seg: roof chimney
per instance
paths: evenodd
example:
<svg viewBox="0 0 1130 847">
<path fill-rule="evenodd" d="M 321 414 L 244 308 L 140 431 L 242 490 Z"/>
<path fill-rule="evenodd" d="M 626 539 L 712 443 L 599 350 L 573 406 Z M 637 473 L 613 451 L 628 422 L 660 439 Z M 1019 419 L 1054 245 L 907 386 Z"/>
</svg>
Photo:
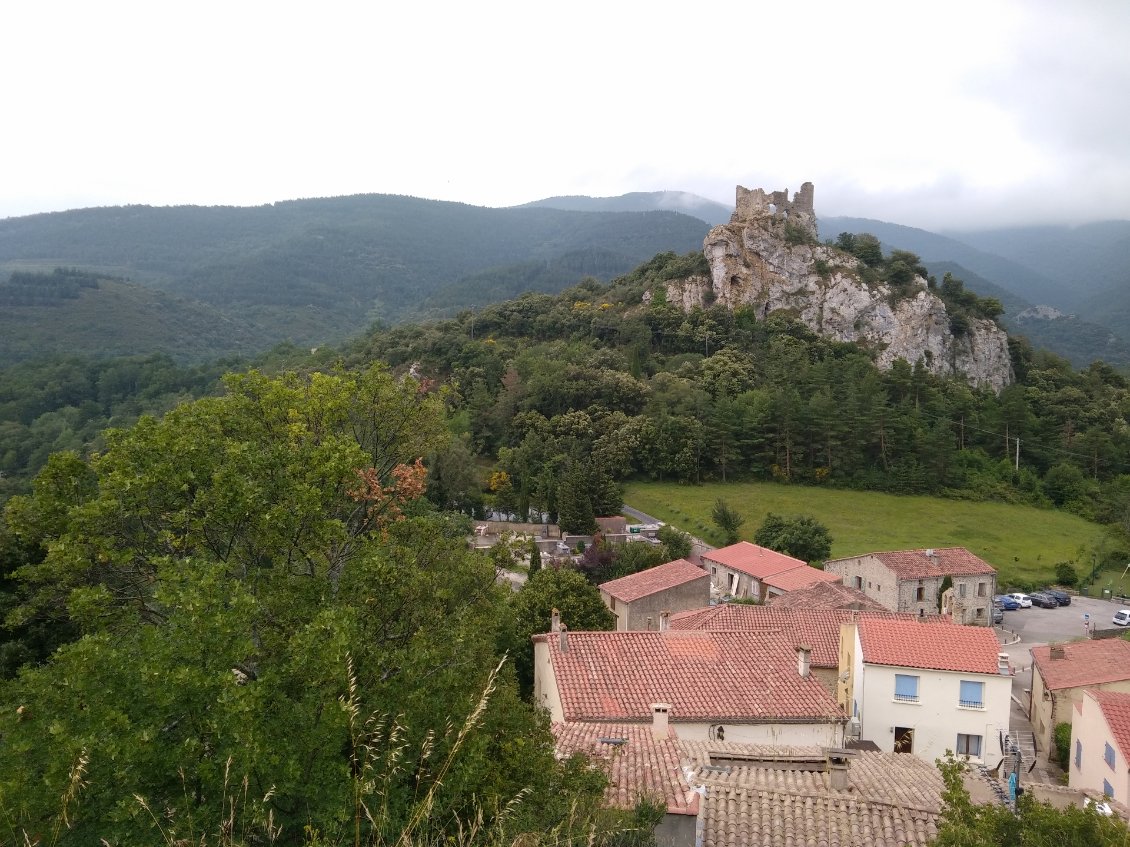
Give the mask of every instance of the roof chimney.
<svg viewBox="0 0 1130 847">
<path fill-rule="evenodd" d="M 805 678 L 809 677 L 811 666 L 811 647 L 802 644 L 797 646 L 798 670 L 800 677 Z"/>
<path fill-rule="evenodd" d="M 652 703 L 653 717 L 652 725 L 653 737 L 656 739 L 664 739 L 668 737 L 668 733 L 670 704 L 664 703 Z"/>
<path fill-rule="evenodd" d="M 1050 647 L 1050 659 L 1065 659 L 1065 651 L 1063 645 L 1055 645 Z"/>
<path fill-rule="evenodd" d="M 1006 676 L 1011 676 L 1010 663 L 1010 657 L 1008 653 L 998 653 L 998 674 Z"/>
<path fill-rule="evenodd" d="M 659 620 L 659 631 L 664 632 L 668 631 L 671 611 L 665 610 L 660 613 Z"/>
<path fill-rule="evenodd" d="M 836 791 L 845 791 L 849 789 L 849 770 L 851 753 L 847 750 L 834 748 L 826 750 L 826 770 L 828 774 L 828 788 Z"/>
<path fill-rule="evenodd" d="M 554 608 L 551 615 L 551 623 L 550 632 L 557 632 L 560 630 L 561 620 L 561 616 L 558 609 Z"/>
<path fill-rule="evenodd" d="M 567 626 L 561 623 L 559 631 L 559 649 L 561 653 L 566 653 L 568 649 Z"/>
</svg>

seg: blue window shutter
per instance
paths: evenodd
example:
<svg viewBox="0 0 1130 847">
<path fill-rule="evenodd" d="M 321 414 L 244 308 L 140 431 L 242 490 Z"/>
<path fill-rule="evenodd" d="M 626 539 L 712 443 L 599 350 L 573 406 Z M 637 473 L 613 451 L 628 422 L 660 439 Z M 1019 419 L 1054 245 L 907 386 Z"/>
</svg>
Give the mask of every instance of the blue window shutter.
<svg viewBox="0 0 1130 847">
<path fill-rule="evenodd" d="M 895 693 L 896 697 L 910 699 L 916 699 L 918 696 L 918 677 L 909 675 L 895 674 Z"/>
<path fill-rule="evenodd" d="M 1105 779 L 1103 781 L 1103 794 L 1113 799 L 1114 799 L 1114 794 L 1113 789 L 1110 783 Z"/>
<path fill-rule="evenodd" d="M 984 683 L 977 681 L 970 681 L 962 680 L 960 684 L 959 700 L 962 705 L 975 705 L 979 706 L 983 705 L 983 691 Z"/>
<path fill-rule="evenodd" d="M 1076 740 L 1075 751 L 1075 764 L 1077 768 L 1081 767 L 1081 763 L 1082 749 L 1080 740 Z"/>
<path fill-rule="evenodd" d="M 1114 750 L 1110 744 L 1106 742 L 1104 752 L 1104 761 L 1113 769 L 1115 766 L 1115 754 Z"/>
</svg>

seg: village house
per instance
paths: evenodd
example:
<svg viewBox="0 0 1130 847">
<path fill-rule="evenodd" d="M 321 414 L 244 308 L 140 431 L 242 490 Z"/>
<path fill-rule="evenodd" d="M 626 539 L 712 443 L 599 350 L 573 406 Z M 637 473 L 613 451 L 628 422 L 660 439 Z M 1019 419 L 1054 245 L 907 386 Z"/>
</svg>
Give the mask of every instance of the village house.
<svg viewBox="0 0 1130 847">
<path fill-rule="evenodd" d="M 1031 648 L 1033 671 L 1028 709 L 1038 749 L 1050 756 L 1054 748 L 1054 729 L 1057 723 L 1073 723 L 1073 706 L 1082 703 L 1084 692 L 1089 689 L 1130 693 L 1130 643 L 1116 637 L 1112 639 L 1086 640 Z"/>
<path fill-rule="evenodd" d="M 811 671 L 811 648 L 795 646 L 793 639 L 776 632 L 720 632 L 679 630 L 620 632 L 570 632 L 561 624 L 557 631 L 534 636 L 534 702 L 547 710 L 552 721 L 608 723 L 610 733 L 620 724 L 650 725 L 657 717 L 678 727 L 680 736 L 689 739 L 834 746 L 842 744 L 844 716 L 836 701 Z"/>
<path fill-rule="evenodd" d="M 851 718 L 849 734 L 874 743 L 882 751 L 913 754 L 931 763 L 950 751 L 991 769 L 1002 759 L 1000 738 L 1009 731 L 1012 680 L 1007 654 L 999 653 L 999 643 L 992 629 L 958 626 L 948 623 L 865 616 L 856 623 L 843 623 L 840 644 L 838 701 Z"/>
<path fill-rule="evenodd" d="M 659 630 L 661 615 L 707 606 L 710 599 L 710 575 L 700 567 L 684 559 L 680 559 L 604 583 L 599 586 L 602 599 L 616 617 L 616 630 Z"/>
<path fill-rule="evenodd" d="M 670 726 L 658 731 L 646 726 L 609 727 L 606 723 L 553 724 L 558 755 L 583 754 L 610 776 L 604 802 L 613 808 L 632 809 L 642 797 L 657 802 L 667 811 L 655 832 L 657 847 L 748 847 L 782 847 L 805 844 L 867 845 L 871 847 L 925 847 L 936 835 L 944 787 L 936 767 L 910 755 L 807 746 L 767 746 L 724 741 L 683 740 Z"/>
<path fill-rule="evenodd" d="M 899 614 L 879 607 L 878 612 L 859 612 L 854 610 L 794 608 L 740 604 L 722 604 L 715 606 L 671 615 L 670 624 L 671 629 L 692 630 L 770 632 L 792 639 L 794 647 L 807 646 L 811 649 L 811 671 L 832 695 L 836 695 L 839 671 L 841 624 L 870 616 L 900 618 L 911 621 L 918 620 L 910 613 Z M 950 621 L 936 616 L 932 619 Z"/>
<path fill-rule="evenodd" d="M 831 582 L 821 581 L 805 587 L 770 597 L 767 601 L 768 606 L 779 609 L 836 609 L 862 611 L 875 611 L 890 612 L 882 604 L 858 590 L 844 585 L 839 581 Z"/>
<path fill-rule="evenodd" d="M 824 575 L 819 571 L 809 567 L 805 562 L 748 542 L 743 541 L 732 545 L 701 553 L 703 565 L 709 572 L 714 586 L 721 592 L 737 598 L 749 598 L 764 602 L 769 590 L 765 578 L 803 567 L 815 575 Z M 821 576 L 814 576 L 806 585 L 819 580 Z"/>
<path fill-rule="evenodd" d="M 844 584 L 861 591 L 893 611 L 929 614 L 942 610 L 950 614 L 956 623 L 992 626 L 992 597 L 996 593 L 997 577 L 993 567 L 963 547 L 867 553 L 863 555 L 830 560 L 825 563 L 825 571 L 840 575 Z M 952 595 L 943 598 L 943 585 L 948 577 L 952 583 Z"/>
<path fill-rule="evenodd" d="M 1072 709 L 1071 759 L 1068 771 L 1069 785 L 1073 789 L 1089 790 L 1124 804 L 1130 800 L 1130 693 L 1089 689 L 1084 691 L 1081 700 Z"/>
</svg>

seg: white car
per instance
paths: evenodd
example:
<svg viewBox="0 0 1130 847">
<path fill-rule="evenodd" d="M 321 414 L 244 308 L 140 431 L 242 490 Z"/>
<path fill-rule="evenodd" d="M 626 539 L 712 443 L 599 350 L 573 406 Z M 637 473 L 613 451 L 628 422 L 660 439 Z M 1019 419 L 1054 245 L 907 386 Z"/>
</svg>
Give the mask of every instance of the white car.
<svg viewBox="0 0 1130 847">
<path fill-rule="evenodd" d="M 1031 608 L 1032 602 L 1029 596 L 1023 593 L 1013 593 L 1008 595 L 1006 595 L 1013 599 L 1019 604 L 1020 608 Z"/>
<path fill-rule="evenodd" d="M 1119 626 L 1130 626 L 1130 609 L 1121 609 L 1114 614 L 1113 619 L 1113 623 Z"/>
</svg>

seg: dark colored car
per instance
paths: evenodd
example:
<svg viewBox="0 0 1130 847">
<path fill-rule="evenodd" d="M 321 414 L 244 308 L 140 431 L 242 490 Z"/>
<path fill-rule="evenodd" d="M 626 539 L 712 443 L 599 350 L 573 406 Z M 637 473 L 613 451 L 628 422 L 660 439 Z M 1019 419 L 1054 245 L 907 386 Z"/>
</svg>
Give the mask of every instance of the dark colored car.
<svg viewBox="0 0 1130 847">
<path fill-rule="evenodd" d="M 996 595 L 993 599 L 994 606 L 997 606 L 1003 610 L 1015 610 L 1020 608 L 1020 604 L 1012 596 L 1005 594 L 1007 595 Z"/>
<path fill-rule="evenodd" d="M 1055 598 L 1050 594 L 1043 592 L 1034 592 L 1028 595 L 1033 605 L 1043 608 L 1055 608 L 1059 605 Z"/>
<path fill-rule="evenodd" d="M 1048 594 L 1055 598 L 1059 606 L 1067 606 L 1071 604 L 1071 596 L 1066 592 L 1059 589 L 1048 588 L 1044 590 L 1044 593 Z"/>
<path fill-rule="evenodd" d="M 992 609 L 992 624 L 999 624 L 1003 623 L 1004 613 L 1000 607 L 994 606 Z"/>
</svg>

